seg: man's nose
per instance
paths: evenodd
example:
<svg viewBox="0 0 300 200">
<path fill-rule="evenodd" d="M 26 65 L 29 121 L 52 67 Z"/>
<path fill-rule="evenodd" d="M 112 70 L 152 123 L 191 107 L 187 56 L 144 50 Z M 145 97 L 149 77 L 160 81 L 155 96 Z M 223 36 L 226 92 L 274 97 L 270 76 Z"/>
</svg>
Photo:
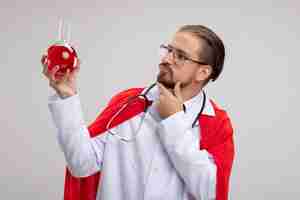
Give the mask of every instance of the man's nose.
<svg viewBox="0 0 300 200">
<path fill-rule="evenodd" d="M 163 55 L 161 59 L 162 63 L 164 63 L 175 64 L 174 59 L 174 57 L 173 52 L 167 52 L 164 56 Z"/>
</svg>

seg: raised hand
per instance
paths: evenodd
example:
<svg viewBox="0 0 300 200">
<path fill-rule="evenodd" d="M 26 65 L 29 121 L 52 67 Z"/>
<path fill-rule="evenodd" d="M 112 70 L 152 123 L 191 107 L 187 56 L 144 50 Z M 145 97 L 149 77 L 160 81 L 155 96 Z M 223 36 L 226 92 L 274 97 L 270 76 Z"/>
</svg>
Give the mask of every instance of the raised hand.
<svg viewBox="0 0 300 200">
<path fill-rule="evenodd" d="M 160 115 L 163 119 L 168 117 L 175 113 L 183 110 L 183 100 L 181 92 L 180 83 L 181 82 L 177 82 L 175 86 L 174 91 L 170 91 L 161 84 L 157 82 L 157 84 L 159 88 L 159 93 L 160 93 L 158 102 L 157 102 L 156 106 Z"/>
<path fill-rule="evenodd" d="M 77 92 L 77 88 L 76 84 L 77 80 L 77 76 L 80 68 L 80 63 L 78 60 L 78 64 L 72 72 L 68 69 L 66 73 L 60 78 L 58 78 L 55 76 L 59 69 L 59 67 L 57 66 L 52 68 L 49 72 L 48 67 L 45 61 L 46 55 L 43 55 L 41 62 L 43 66 L 43 73 L 48 80 L 49 80 L 49 84 L 57 93 L 61 98 L 66 98 L 75 95 Z"/>
</svg>

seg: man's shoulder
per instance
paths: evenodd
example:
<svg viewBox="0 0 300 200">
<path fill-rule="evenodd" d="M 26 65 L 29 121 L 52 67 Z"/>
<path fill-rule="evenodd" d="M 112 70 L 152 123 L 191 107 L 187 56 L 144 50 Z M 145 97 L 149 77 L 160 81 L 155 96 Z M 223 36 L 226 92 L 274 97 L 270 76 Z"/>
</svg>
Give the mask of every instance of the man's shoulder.
<svg viewBox="0 0 300 200">
<path fill-rule="evenodd" d="M 213 117 L 205 118 L 207 123 L 212 129 L 214 134 L 213 134 L 215 138 L 219 137 L 224 139 L 225 137 L 230 136 L 233 134 L 233 126 L 229 114 L 228 116 L 228 112 L 213 100 L 210 99 L 210 101 L 214 110 L 215 114 L 215 116 Z"/>
<path fill-rule="evenodd" d="M 228 118 L 229 118 L 228 112 L 218 104 L 215 100 L 211 99 L 210 98 L 210 103 L 211 103 L 214 110 L 216 119 L 221 120 Z"/>
</svg>

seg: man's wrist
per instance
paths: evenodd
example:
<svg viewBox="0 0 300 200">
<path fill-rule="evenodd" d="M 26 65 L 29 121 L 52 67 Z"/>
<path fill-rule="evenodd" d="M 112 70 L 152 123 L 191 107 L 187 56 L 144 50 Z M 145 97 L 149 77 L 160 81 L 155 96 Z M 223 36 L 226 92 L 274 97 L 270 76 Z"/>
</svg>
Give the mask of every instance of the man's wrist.
<svg viewBox="0 0 300 200">
<path fill-rule="evenodd" d="M 58 96 L 59 95 L 61 99 L 65 99 L 69 97 L 73 96 L 77 94 L 76 90 L 75 92 L 63 92 L 65 93 L 58 92 Z"/>
</svg>

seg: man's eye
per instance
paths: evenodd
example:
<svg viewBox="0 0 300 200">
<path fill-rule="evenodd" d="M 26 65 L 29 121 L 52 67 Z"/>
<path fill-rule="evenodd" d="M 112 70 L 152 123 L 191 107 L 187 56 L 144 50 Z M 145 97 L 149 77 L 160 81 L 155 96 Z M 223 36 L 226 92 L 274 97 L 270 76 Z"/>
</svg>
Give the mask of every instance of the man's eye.
<svg viewBox="0 0 300 200">
<path fill-rule="evenodd" d="M 177 56 L 177 58 L 181 60 L 185 60 L 186 59 L 185 55 L 178 53 Z"/>
</svg>

